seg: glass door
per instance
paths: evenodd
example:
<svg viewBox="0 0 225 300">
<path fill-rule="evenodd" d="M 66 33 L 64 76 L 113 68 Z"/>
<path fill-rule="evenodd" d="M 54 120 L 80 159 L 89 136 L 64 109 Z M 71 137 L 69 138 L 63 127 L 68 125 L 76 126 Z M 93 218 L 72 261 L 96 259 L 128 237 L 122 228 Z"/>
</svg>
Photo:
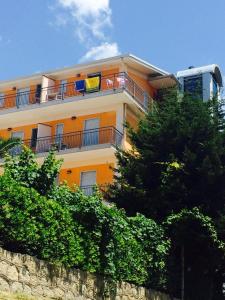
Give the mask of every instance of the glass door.
<svg viewBox="0 0 225 300">
<path fill-rule="evenodd" d="M 31 139 L 31 143 L 30 144 L 31 148 L 36 148 L 37 142 L 37 140 L 38 128 L 33 128 L 32 131 Z"/>
<path fill-rule="evenodd" d="M 14 156 L 15 155 L 16 155 L 20 154 L 22 150 L 22 146 L 21 145 L 18 145 L 14 146 L 14 147 L 10 149 L 10 154 Z M 11 138 L 16 138 L 21 140 L 21 142 L 24 138 L 24 133 L 23 131 L 20 131 L 16 132 L 12 132 L 11 134 Z"/>
<path fill-rule="evenodd" d="M 21 106 L 27 105 L 29 104 L 30 88 L 22 88 L 17 90 L 16 102 L 18 107 Z"/>
<path fill-rule="evenodd" d="M 83 144 L 84 146 L 97 145 L 99 142 L 99 119 L 97 118 L 93 119 L 91 119 L 85 120 L 83 136 Z"/>
<path fill-rule="evenodd" d="M 59 151 L 62 147 L 63 139 L 63 134 L 64 124 L 57 124 L 56 127 L 56 135 L 55 142 L 58 149 Z"/>
<path fill-rule="evenodd" d="M 91 195 L 93 192 L 93 188 L 96 183 L 96 171 L 89 171 L 87 172 L 81 172 L 81 182 L 80 186 L 83 191 L 85 195 Z"/>
</svg>

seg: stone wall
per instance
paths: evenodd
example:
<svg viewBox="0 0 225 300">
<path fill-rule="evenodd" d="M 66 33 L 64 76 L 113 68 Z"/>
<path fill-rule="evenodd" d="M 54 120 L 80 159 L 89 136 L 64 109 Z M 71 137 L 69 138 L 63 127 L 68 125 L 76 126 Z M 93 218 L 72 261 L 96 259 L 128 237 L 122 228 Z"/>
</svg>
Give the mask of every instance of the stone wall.
<svg viewBox="0 0 225 300">
<path fill-rule="evenodd" d="M 25 295 L 30 295 L 43 299 L 74 300 L 98 300 L 102 299 L 115 300 L 170 300 L 170 298 L 163 294 L 140 287 L 126 283 L 112 285 L 110 289 L 107 289 L 106 284 L 101 277 L 97 276 L 75 269 L 68 269 L 50 264 L 27 255 L 8 252 L 0 248 L 0 291 L 11 293 L 21 293 Z"/>
</svg>

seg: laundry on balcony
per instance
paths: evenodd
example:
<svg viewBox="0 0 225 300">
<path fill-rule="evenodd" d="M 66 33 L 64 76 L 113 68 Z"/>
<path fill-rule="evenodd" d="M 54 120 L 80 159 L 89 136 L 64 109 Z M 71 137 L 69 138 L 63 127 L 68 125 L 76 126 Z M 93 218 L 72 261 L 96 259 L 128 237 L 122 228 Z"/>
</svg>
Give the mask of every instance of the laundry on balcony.
<svg viewBox="0 0 225 300">
<path fill-rule="evenodd" d="M 124 76 L 122 77 L 117 77 L 116 79 L 119 85 L 119 87 L 125 87 L 127 80 L 128 79 L 124 78 Z"/>
<path fill-rule="evenodd" d="M 85 80 L 78 80 L 80 81 L 75 81 L 75 87 L 76 91 L 80 92 L 84 92 L 85 90 Z"/>
<path fill-rule="evenodd" d="M 90 92 L 88 93 L 92 92 L 99 91 L 100 85 L 100 77 L 98 76 L 96 77 L 94 77 L 85 79 L 85 84 L 86 92 Z"/>
<path fill-rule="evenodd" d="M 106 79 L 106 83 L 108 88 L 109 88 L 113 86 L 113 80 L 110 79 Z"/>
</svg>

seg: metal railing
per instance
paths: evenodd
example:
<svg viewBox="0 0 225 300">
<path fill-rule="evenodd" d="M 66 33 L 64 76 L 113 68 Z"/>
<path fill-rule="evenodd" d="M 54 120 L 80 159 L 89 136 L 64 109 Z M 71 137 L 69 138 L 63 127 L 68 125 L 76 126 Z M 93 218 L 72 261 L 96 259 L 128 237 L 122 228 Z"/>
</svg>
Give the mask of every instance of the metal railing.
<svg viewBox="0 0 225 300">
<path fill-rule="evenodd" d="M 86 147 L 91 146 L 97 145 L 110 144 L 116 146 L 120 146 L 122 141 L 123 135 L 116 128 L 112 127 L 104 127 L 88 130 L 73 132 L 65 134 L 38 138 L 36 139 L 23 140 L 22 144 L 27 146 L 27 147 L 31 148 L 34 153 L 43 153 L 51 151 L 49 150 L 61 151 L 69 149 Z M 10 155 L 16 155 L 20 154 L 22 150 L 22 146 L 19 145 L 14 147 L 10 151 Z"/>
<path fill-rule="evenodd" d="M 83 195 L 90 196 L 94 193 L 96 186 L 97 185 L 89 185 L 85 186 L 80 186 L 80 190 L 85 194 Z"/>
<path fill-rule="evenodd" d="M 24 92 L 13 92 L 6 95 L 0 96 L 0 109 L 7 109 L 15 107 L 20 108 L 29 105 L 33 104 L 46 102 L 54 100 L 63 100 L 67 98 L 79 96 L 84 96 L 88 94 L 93 94 L 99 92 L 110 91 L 114 91 L 123 89 L 127 91 L 143 109 L 147 109 L 151 105 L 153 101 L 149 94 L 139 87 L 139 85 L 125 73 L 123 71 L 122 73 L 118 73 L 100 77 L 99 87 L 91 91 L 81 90 L 77 90 L 76 85 L 76 81 L 52 86 L 45 88 L 40 88 L 37 90 L 32 90 Z"/>
<path fill-rule="evenodd" d="M 28 92 L 13 92 L 4 96 L 3 93 L 1 93 L 0 98 L 0 110 L 5 109 L 15 108 L 19 108 L 32 104 L 40 103 L 41 99 L 41 95 L 37 95 L 36 91 L 30 91 Z"/>
<path fill-rule="evenodd" d="M 104 183 L 106 184 L 97 184 L 97 183 L 93 185 L 88 185 L 82 186 L 82 185 L 79 187 L 82 192 L 86 195 L 89 196 L 93 194 L 96 190 L 99 192 L 104 194 L 106 191 L 108 187 L 108 184 Z"/>
</svg>

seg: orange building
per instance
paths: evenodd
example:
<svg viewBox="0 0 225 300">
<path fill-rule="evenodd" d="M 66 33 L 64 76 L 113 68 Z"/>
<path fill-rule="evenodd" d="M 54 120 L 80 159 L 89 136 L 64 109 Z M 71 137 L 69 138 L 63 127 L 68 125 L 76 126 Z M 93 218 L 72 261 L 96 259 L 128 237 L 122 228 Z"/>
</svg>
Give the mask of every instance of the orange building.
<svg viewBox="0 0 225 300">
<path fill-rule="evenodd" d="M 0 81 L 0 137 L 6 138 L 13 137 L 18 137 L 37 154 L 37 160 L 41 162 L 51 148 L 56 148 L 57 157 L 64 159 L 59 180 L 62 181 L 66 180 L 69 185 L 77 184 L 89 195 L 92 191 L 92 186 L 96 184 L 103 185 L 113 181 L 113 168 L 116 164 L 115 152 L 117 146 L 125 148 L 129 147 L 124 124 L 127 120 L 134 127 L 140 118 L 144 116 L 147 110 L 153 103 L 159 89 L 171 87 L 177 82 L 174 76 L 132 55 L 122 55 L 71 67 L 7 81 Z M 17 147 L 11 150 L 16 154 L 21 150 Z"/>
</svg>

